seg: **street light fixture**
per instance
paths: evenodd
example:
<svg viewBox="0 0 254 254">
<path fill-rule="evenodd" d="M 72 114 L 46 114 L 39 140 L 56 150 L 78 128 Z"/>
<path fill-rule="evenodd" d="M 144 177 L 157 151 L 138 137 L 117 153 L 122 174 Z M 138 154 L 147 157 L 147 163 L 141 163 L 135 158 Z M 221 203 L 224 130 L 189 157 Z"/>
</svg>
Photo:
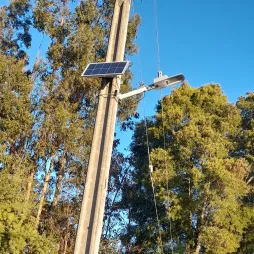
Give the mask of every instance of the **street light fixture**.
<svg viewBox="0 0 254 254">
<path fill-rule="evenodd" d="M 162 76 L 162 74 L 163 73 L 159 72 L 159 77 L 154 79 L 154 83 L 152 84 L 147 86 L 143 86 L 138 89 L 128 92 L 124 94 L 119 94 L 118 93 L 117 98 L 121 100 L 138 94 L 148 91 L 156 89 L 161 89 L 175 84 L 182 83 L 184 82 L 185 78 L 183 74 L 178 74 L 174 76 L 169 77 L 166 75 Z"/>
</svg>

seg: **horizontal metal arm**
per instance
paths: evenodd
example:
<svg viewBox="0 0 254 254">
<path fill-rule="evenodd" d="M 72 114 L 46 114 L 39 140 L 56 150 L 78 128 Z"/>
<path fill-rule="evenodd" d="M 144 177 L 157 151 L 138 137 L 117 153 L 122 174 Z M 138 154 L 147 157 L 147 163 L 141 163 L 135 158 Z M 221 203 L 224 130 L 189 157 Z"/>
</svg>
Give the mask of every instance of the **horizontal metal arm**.
<svg viewBox="0 0 254 254">
<path fill-rule="evenodd" d="M 117 98 L 121 100 L 138 94 L 155 89 L 161 89 L 175 84 L 184 82 L 185 78 L 183 74 L 179 74 L 171 77 L 166 76 L 161 76 L 155 79 L 154 78 L 154 83 L 148 86 L 142 86 L 141 88 L 128 92 L 124 94 L 119 94 L 118 93 Z"/>
<path fill-rule="evenodd" d="M 138 89 L 128 92 L 124 94 L 119 94 L 118 93 L 117 98 L 121 100 L 132 96 L 137 95 L 138 95 L 138 94 L 151 90 L 156 88 L 152 85 L 150 86 L 145 86 L 141 87 Z"/>
</svg>

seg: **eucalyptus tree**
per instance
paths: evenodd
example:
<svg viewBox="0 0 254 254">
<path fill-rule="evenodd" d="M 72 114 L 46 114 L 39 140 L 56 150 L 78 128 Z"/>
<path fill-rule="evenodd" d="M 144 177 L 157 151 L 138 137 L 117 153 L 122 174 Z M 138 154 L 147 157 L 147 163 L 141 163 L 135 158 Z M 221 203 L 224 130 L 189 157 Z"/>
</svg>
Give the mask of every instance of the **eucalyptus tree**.
<svg viewBox="0 0 254 254">
<path fill-rule="evenodd" d="M 37 170 L 36 179 L 38 180 L 44 170 L 44 179 L 37 184 L 41 190 L 39 205 L 37 213 L 37 224 L 40 232 L 53 232 L 60 243 L 59 252 L 64 253 L 72 250 L 73 243 L 70 236 L 66 245 L 66 237 L 69 233 L 67 229 L 74 231 L 78 216 L 77 205 L 80 201 L 85 179 L 87 164 L 95 118 L 100 83 L 100 79 L 85 79 L 80 76 L 88 62 L 97 62 L 104 61 L 107 48 L 107 43 L 114 4 L 114 1 L 82 1 L 73 8 L 72 1 L 44 1 L 35 1 L 35 6 L 33 11 L 34 25 L 50 42 L 47 52 L 47 60 L 42 65 L 45 71 L 41 74 L 40 85 L 42 91 L 39 95 L 38 111 L 41 121 L 38 130 L 38 137 L 35 152 L 41 162 L 40 169 L 44 167 L 43 171 Z M 119 108 L 119 119 L 127 126 L 131 116 L 135 116 L 137 103 L 135 99 L 131 99 Z M 134 16 L 130 21 L 126 54 L 133 54 L 137 50 L 132 41 L 137 32 L 137 27 L 140 21 L 138 16 Z M 123 80 L 122 89 L 127 91 L 131 89 L 130 81 L 133 75 L 128 71 Z M 68 207 L 68 217 L 60 211 Z"/>
<path fill-rule="evenodd" d="M 54 254 L 54 244 L 51 240 L 50 235 L 48 238 L 43 235 L 38 234 L 34 227 L 35 219 L 33 216 L 34 205 L 26 200 L 27 186 L 27 176 L 34 165 L 31 157 L 31 153 L 28 148 L 28 144 L 31 136 L 33 121 L 33 117 L 31 112 L 29 95 L 33 87 L 31 80 L 24 72 L 25 60 L 18 60 L 12 56 L 0 54 L 0 253 L 20 253 L 25 250 L 26 253 L 47 253 L 50 249 Z"/>
<path fill-rule="evenodd" d="M 166 96 L 158 106 L 156 116 L 148 122 L 148 131 L 151 163 L 153 167 L 152 175 L 154 182 L 158 216 L 157 222 L 153 201 L 153 194 L 149 174 L 145 126 L 142 122 L 137 126 L 131 147 L 132 152 L 133 168 L 132 177 L 130 183 L 125 185 L 121 206 L 130 212 L 130 226 L 123 232 L 122 239 L 130 246 L 140 249 L 145 253 L 152 251 L 163 251 L 168 254 L 173 248 L 176 252 L 185 253 L 235 253 L 239 247 L 244 231 L 251 221 L 250 208 L 244 204 L 244 197 L 251 190 L 248 184 L 251 168 L 249 163 L 245 157 L 235 158 L 233 153 L 237 147 L 236 139 L 239 134 L 241 122 L 241 114 L 235 105 L 228 103 L 227 98 L 216 84 L 206 85 L 198 89 L 190 88 L 187 84 L 183 84 L 180 88 L 173 90 L 170 96 Z"/>
<path fill-rule="evenodd" d="M 20 246 L 20 251 L 45 251 L 37 249 L 45 244 L 45 250 L 50 247 L 52 252 L 67 253 L 72 253 L 81 197 L 85 183 L 86 168 L 91 144 L 100 84 L 99 78 L 92 80 L 81 78 L 81 74 L 88 62 L 104 61 L 107 48 L 107 42 L 114 5 L 114 0 L 98 1 L 42 0 L 28 1 L 15 0 L 10 2 L 7 6 L 1 7 L 0 29 L 1 69 L 1 81 L 0 98 L 1 102 L 0 125 L 1 172 L 9 172 L 10 177 L 24 179 L 17 183 L 21 191 L 17 197 L 24 206 L 29 210 L 26 214 L 29 218 L 29 229 L 42 244 L 34 247 L 35 239 L 26 238 Z M 132 125 L 131 117 L 136 116 L 136 109 L 137 101 L 132 98 L 122 104 L 119 108 L 119 122 L 124 130 Z M 36 61 L 33 65 L 29 65 L 29 57 L 26 48 L 30 47 L 32 42 L 37 39 L 38 34 L 44 38 L 42 47 L 47 49 L 45 55 L 40 58 L 37 51 Z M 130 21 L 126 51 L 126 55 L 135 53 L 138 49 L 133 43 L 140 20 L 138 16 L 133 16 Z M 122 87 L 123 91 L 130 91 L 132 75 L 129 70 L 124 78 Z M 30 27 L 37 29 L 38 33 L 32 38 L 29 31 Z M 9 226 L 0 229 L 3 234 L 9 230 Z M 0 178 L 4 181 L 6 175 L 1 174 Z M 14 195 L 18 188 L 13 188 Z M 5 252 L 9 247 L 4 247 Z"/>
<path fill-rule="evenodd" d="M 251 170 L 250 175 L 248 179 L 248 183 L 251 187 L 250 191 L 245 197 L 244 201 L 246 205 L 250 207 L 251 212 L 250 216 L 251 216 L 252 221 L 245 230 L 238 253 L 250 253 L 254 251 L 254 222 L 253 224 L 254 218 L 254 195 L 253 191 L 254 183 L 254 93 L 250 92 L 244 97 L 240 97 L 237 102 L 237 106 L 240 110 L 242 118 L 241 125 L 241 132 L 238 138 L 238 148 L 236 154 L 237 157 L 244 157 L 248 160 L 251 165 Z"/>
<path fill-rule="evenodd" d="M 23 59 L 27 57 L 25 50 L 25 48 L 29 48 L 31 45 L 31 36 L 30 32 L 31 22 L 31 14 L 30 10 L 31 6 L 29 0 L 16 0 L 14 1 L 10 1 L 9 5 L 0 7 L 0 49 L 2 54 L 14 56 L 19 59 Z"/>
</svg>

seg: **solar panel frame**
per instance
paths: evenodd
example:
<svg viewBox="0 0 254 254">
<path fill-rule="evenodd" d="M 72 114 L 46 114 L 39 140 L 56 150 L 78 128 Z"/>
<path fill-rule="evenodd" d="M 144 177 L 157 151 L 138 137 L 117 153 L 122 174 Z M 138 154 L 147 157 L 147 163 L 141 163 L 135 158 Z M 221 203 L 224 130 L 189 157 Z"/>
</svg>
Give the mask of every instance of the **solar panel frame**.
<svg viewBox="0 0 254 254">
<path fill-rule="evenodd" d="M 126 71 L 130 64 L 130 61 L 118 61 L 114 62 L 107 62 L 93 63 L 89 63 L 86 68 L 83 72 L 81 76 L 86 77 L 114 77 L 118 75 L 123 75 Z"/>
</svg>

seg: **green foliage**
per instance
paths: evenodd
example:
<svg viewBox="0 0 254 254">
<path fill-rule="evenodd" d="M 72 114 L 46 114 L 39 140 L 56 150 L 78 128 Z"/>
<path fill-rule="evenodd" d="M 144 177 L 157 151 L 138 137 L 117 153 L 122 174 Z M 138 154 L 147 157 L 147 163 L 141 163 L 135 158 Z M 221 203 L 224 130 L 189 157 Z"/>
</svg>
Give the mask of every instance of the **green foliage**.
<svg viewBox="0 0 254 254">
<path fill-rule="evenodd" d="M 241 118 L 239 110 L 233 105 L 228 103 L 226 98 L 218 85 L 207 85 L 197 89 L 190 88 L 187 84 L 183 84 L 179 89 L 174 90 L 170 96 L 165 97 L 158 107 L 158 112 L 154 120 L 149 122 L 149 138 L 151 142 L 151 161 L 155 169 L 153 176 L 156 188 L 156 195 L 164 252 L 169 253 L 173 245 L 176 251 L 184 246 L 186 253 L 233 253 L 239 248 L 242 235 L 250 223 L 253 214 L 251 208 L 244 203 L 244 198 L 250 192 L 250 187 L 247 183 L 250 175 L 251 169 L 250 165 L 245 158 L 234 158 L 234 152 L 238 146 L 237 139 L 241 124 Z M 133 238 L 134 243 L 143 247 L 146 251 L 153 250 L 158 250 L 158 229 L 153 208 L 151 186 L 147 165 L 148 161 L 146 153 L 144 126 L 141 122 L 135 132 L 132 146 L 134 170 L 132 174 L 132 183 L 125 187 L 122 206 L 127 204 L 126 199 L 131 188 L 135 190 L 134 200 L 130 200 Z M 164 150 L 164 131 L 166 139 Z M 170 230 L 172 226 L 172 232 L 172 243 Z"/>
<path fill-rule="evenodd" d="M 29 0 L 16 0 L 14 1 L 10 1 L 10 4 L 7 6 L 0 7 L 0 49 L 2 54 L 6 54 L 10 55 L 15 56 L 20 59 L 26 58 L 26 54 L 22 46 L 28 47 L 27 48 L 31 46 L 31 36 L 29 32 L 30 26 L 31 26 L 30 15 L 29 11 L 31 6 Z"/>
<path fill-rule="evenodd" d="M 15 223 L 14 228 L 9 217 L 3 217 L 1 227 L 2 247 L 3 253 L 47 253 L 48 249 L 62 254 L 73 253 L 74 243 L 81 201 L 92 138 L 99 92 L 101 84 L 100 79 L 83 79 L 81 74 L 87 63 L 105 61 L 111 21 L 115 1 L 107 1 L 35 0 L 31 9 L 30 1 L 16 0 L 1 8 L 0 27 L 0 47 L 1 51 L 0 60 L 0 168 L 0 180 L 4 181 L 9 174 L 17 179 L 21 173 L 23 182 L 15 181 L 17 188 L 13 188 L 12 196 L 23 197 L 14 202 L 16 207 L 12 207 L 5 197 L 6 193 L 0 193 L 3 198 L 1 214 L 5 214 L 7 208 Z M 25 51 L 31 45 L 31 37 L 28 31 L 32 25 L 45 38 L 42 46 L 47 47 L 45 58 L 40 59 L 38 50 L 34 66 L 28 71 L 28 57 Z M 136 116 L 137 99 L 132 99 L 119 107 L 119 119 L 124 128 L 130 128 L 133 124 L 132 118 Z M 133 54 L 138 50 L 133 42 L 140 22 L 139 16 L 135 16 L 130 20 L 129 27 L 126 54 Z M 123 79 L 122 89 L 127 92 L 131 90 L 132 73 L 128 72 Z M 22 229 L 26 231 L 21 238 Z"/>
<path fill-rule="evenodd" d="M 0 182 L 0 253 L 7 254 L 26 253 L 49 253 L 49 251 L 56 254 L 56 249 L 54 243 L 51 238 L 44 235 L 39 235 L 34 226 L 35 221 L 32 215 L 33 205 L 29 202 L 25 202 L 24 197 L 26 170 L 23 160 L 20 158 L 15 158 L 15 162 L 13 163 L 11 168 L 7 167 L 1 171 Z M 9 173 L 14 170 L 15 168 L 15 173 Z"/>
<path fill-rule="evenodd" d="M 253 252 L 254 248 L 254 215 L 253 211 L 254 209 L 254 197 L 253 188 L 254 180 L 253 182 L 254 174 L 254 150 L 253 146 L 254 140 L 254 93 L 247 93 L 247 97 L 241 97 L 238 99 L 237 106 L 240 110 L 242 118 L 242 122 L 241 127 L 242 127 L 241 132 L 238 138 L 238 148 L 235 156 L 244 156 L 249 162 L 252 166 L 252 169 L 248 179 L 248 183 L 251 187 L 250 192 L 245 196 L 244 201 L 246 206 L 248 206 L 250 211 L 249 214 L 252 222 L 248 226 L 248 228 L 246 228 L 242 238 L 240 247 L 237 253 L 243 253 L 245 254 Z"/>
<path fill-rule="evenodd" d="M 31 103 L 30 105 L 29 95 L 32 89 L 31 81 L 24 72 L 24 61 L 19 61 L 7 56 L 1 55 L 0 53 L 0 85 L 1 83 L 0 92 L 0 144 L 8 144 L 10 147 L 15 145 L 18 146 L 20 142 L 22 142 L 25 137 L 31 133 L 32 117 L 30 111 Z M 22 131 L 20 131 L 20 126 L 22 126 Z"/>
<path fill-rule="evenodd" d="M 237 107 L 240 109 L 242 117 L 242 132 L 241 141 L 240 143 L 241 147 L 239 148 L 240 152 L 244 153 L 245 157 L 251 162 L 249 163 L 254 163 L 254 149 L 253 145 L 254 141 L 254 93 L 247 93 L 247 97 L 240 97 L 237 103 Z"/>
<path fill-rule="evenodd" d="M 104 62 L 115 0 L 100 1 L 42 0 L 35 0 L 33 10 L 28 0 L 15 0 L 0 9 L 0 213 L 0 253 L 73 253 L 74 243 L 86 173 L 90 150 L 100 87 L 100 79 L 85 79 L 80 75 L 88 62 Z M 161 242 L 165 253 L 169 253 L 172 248 L 178 253 L 253 253 L 253 202 L 253 111 L 253 92 L 239 99 L 237 106 L 229 104 L 218 85 L 207 85 L 195 90 L 185 84 L 175 90 L 158 105 L 156 117 L 148 120 L 148 130 L 151 149 L 150 157 L 154 168 L 153 176 L 159 217 L 159 229 L 156 221 L 151 184 L 148 169 L 148 160 L 144 122 L 137 124 L 131 146 L 132 155 L 128 158 L 117 152 L 117 140 L 114 147 L 101 248 L 101 253 L 117 253 L 121 250 L 126 253 L 161 253 Z M 32 70 L 27 70 L 28 57 L 25 51 L 32 44 L 29 30 L 31 26 L 44 36 L 47 49 L 44 59 L 39 59 L 39 51 Z M 118 116 L 122 129 L 133 128 L 138 98 L 130 98 L 119 105 Z M 138 49 L 134 43 L 141 17 L 135 15 L 130 19 L 125 54 L 131 55 L 136 53 Z M 129 70 L 122 79 L 121 93 L 131 91 L 132 74 Z M 164 148 L 164 130 L 166 143 Z"/>
</svg>

